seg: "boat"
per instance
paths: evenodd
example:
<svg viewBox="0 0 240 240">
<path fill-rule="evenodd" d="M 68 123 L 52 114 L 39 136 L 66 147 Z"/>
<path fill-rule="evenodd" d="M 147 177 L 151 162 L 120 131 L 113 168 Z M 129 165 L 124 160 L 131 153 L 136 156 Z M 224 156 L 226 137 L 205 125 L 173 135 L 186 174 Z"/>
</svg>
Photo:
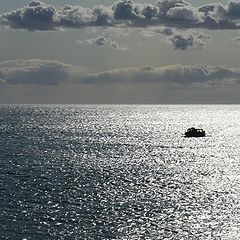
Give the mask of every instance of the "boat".
<svg viewBox="0 0 240 240">
<path fill-rule="evenodd" d="M 202 129 L 198 129 L 193 127 L 188 129 L 187 130 L 185 133 L 185 137 L 205 137 L 205 131 Z"/>
</svg>

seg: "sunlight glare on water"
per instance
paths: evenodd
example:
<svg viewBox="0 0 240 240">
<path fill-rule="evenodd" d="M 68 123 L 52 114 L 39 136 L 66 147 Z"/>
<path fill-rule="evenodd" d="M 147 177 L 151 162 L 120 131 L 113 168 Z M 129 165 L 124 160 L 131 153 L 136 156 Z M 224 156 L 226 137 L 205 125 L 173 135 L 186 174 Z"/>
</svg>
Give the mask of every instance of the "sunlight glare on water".
<svg viewBox="0 0 240 240">
<path fill-rule="evenodd" d="M 198 105 L 194 106 L 174 105 L 147 105 L 141 106 L 107 105 L 0 105 L 0 222 L 2 239 L 207 239 L 239 239 L 240 184 L 240 122 L 240 106 L 236 105 Z M 184 131 L 191 126 L 205 128 L 206 138 L 184 138 Z"/>
</svg>

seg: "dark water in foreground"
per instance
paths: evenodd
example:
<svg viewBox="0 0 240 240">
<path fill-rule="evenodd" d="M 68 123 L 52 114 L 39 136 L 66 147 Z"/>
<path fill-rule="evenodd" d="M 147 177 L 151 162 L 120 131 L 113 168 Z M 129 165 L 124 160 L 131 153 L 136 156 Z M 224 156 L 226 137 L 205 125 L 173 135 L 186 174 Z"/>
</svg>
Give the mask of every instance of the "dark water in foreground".
<svg viewBox="0 0 240 240">
<path fill-rule="evenodd" d="M 27 106 L 21 105 L 15 106 L 1 105 L 0 111 L 0 239 L 149 239 L 240 239 L 240 234 L 240 110 L 240 106 L 88 106 Z M 204 127 L 207 132 L 207 137 L 199 139 L 185 139 L 182 134 L 190 126 Z"/>
</svg>

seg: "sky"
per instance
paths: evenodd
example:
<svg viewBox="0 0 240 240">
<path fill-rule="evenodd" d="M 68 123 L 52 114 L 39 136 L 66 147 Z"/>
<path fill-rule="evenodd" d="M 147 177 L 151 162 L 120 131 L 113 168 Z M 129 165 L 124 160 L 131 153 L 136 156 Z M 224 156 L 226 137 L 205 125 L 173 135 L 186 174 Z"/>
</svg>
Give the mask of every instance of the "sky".
<svg viewBox="0 0 240 240">
<path fill-rule="evenodd" d="M 42 0 L 9 0 L 0 2 L 0 103 L 55 104 L 111 104 L 115 103 L 132 104 L 205 104 L 240 103 L 240 67 L 239 63 L 240 49 L 240 1 L 233 0 L 229 1 L 181 0 L 90 0 Z"/>
</svg>

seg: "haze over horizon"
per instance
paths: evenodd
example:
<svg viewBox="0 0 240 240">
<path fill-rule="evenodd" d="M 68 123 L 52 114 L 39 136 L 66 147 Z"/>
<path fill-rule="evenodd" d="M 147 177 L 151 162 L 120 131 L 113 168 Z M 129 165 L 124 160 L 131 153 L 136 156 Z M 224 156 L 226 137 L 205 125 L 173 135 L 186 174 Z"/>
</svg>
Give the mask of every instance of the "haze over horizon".
<svg viewBox="0 0 240 240">
<path fill-rule="evenodd" d="M 0 103 L 131 103 L 162 104 L 173 103 L 240 103 L 240 66 L 238 62 L 240 38 L 240 1 L 205 1 L 163 0 L 153 1 L 149 0 L 135 1 L 125 0 L 113 1 L 107 0 L 97 1 L 75 0 L 68 1 L 60 0 L 31 1 L 21 0 L 12 0 L 0 2 L 0 28 L 1 34 L 0 47 L 1 51 L 0 62 Z"/>
</svg>

